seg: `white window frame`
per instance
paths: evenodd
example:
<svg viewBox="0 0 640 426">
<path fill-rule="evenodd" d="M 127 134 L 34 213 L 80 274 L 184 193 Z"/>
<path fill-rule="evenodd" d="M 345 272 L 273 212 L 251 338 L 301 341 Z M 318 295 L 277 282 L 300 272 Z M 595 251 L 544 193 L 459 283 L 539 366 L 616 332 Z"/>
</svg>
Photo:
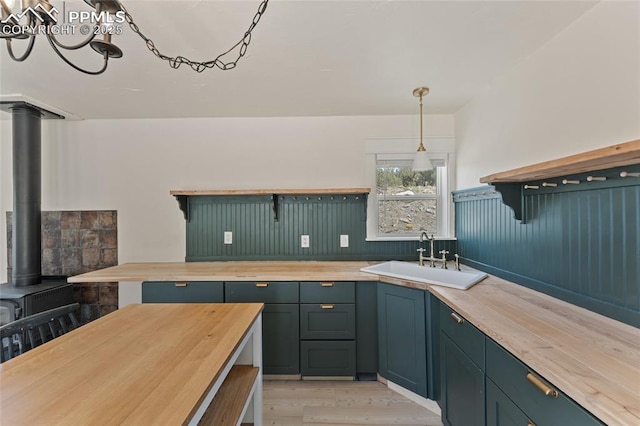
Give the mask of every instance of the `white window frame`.
<svg viewBox="0 0 640 426">
<path fill-rule="evenodd" d="M 412 160 L 419 140 L 412 138 L 399 138 L 397 139 L 368 139 L 366 145 L 367 179 L 371 188 L 371 192 L 368 198 L 367 215 L 367 241 L 386 240 L 415 240 L 419 238 L 419 232 L 412 234 L 380 234 L 378 227 L 380 198 L 377 193 L 377 185 L 376 172 L 379 161 L 407 161 Z M 444 167 L 438 170 L 437 207 L 436 213 L 437 219 L 437 239 L 453 239 L 453 207 L 450 192 L 454 188 L 455 166 L 455 140 L 451 137 L 433 137 L 424 139 L 430 157 L 435 162 L 444 163 Z"/>
</svg>

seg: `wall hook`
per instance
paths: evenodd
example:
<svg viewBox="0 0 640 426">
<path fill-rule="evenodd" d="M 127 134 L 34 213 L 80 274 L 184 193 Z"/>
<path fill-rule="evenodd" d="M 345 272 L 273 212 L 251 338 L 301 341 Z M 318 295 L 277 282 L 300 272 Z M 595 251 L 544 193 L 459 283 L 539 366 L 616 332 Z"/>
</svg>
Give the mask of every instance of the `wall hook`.
<svg viewBox="0 0 640 426">
<path fill-rule="evenodd" d="M 620 176 L 624 178 L 627 177 L 640 177 L 640 173 L 638 172 L 628 172 L 624 171 L 620 173 Z"/>
<path fill-rule="evenodd" d="M 587 181 L 591 182 L 592 181 L 606 181 L 607 179 L 606 177 L 590 176 L 588 176 L 587 179 Z"/>
<path fill-rule="evenodd" d="M 569 180 L 565 179 L 561 182 L 566 185 L 567 184 L 580 184 L 580 181 L 578 180 Z"/>
<path fill-rule="evenodd" d="M 558 185 L 557 183 L 545 182 L 543 182 L 542 185 L 544 187 L 557 187 Z"/>
<path fill-rule="evenodd" d="M 524 189 L 537 189 L 535 190 L 539 189 L 539 186 L 538 185 L 524 185 Z"/>
</svg>

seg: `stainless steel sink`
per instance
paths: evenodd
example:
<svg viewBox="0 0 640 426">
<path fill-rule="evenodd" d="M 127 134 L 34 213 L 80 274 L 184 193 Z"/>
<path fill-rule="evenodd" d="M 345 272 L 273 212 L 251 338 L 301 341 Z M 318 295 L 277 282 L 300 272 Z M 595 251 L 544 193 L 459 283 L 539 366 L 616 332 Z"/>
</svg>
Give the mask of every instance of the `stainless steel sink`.
<svg viewBox="0 0 640 426">
<path fill-rule="evenodd" d="M 447 287 L 464 290 L 468 289 L 488 276 L 486 273 L 475 270 L 466 270 L 460 271 L 422 266 L 413 263 L 396 261 L 390 261 L 375 265 L 361 268 L 360 271 L 406 280 Z"/>
</svg>

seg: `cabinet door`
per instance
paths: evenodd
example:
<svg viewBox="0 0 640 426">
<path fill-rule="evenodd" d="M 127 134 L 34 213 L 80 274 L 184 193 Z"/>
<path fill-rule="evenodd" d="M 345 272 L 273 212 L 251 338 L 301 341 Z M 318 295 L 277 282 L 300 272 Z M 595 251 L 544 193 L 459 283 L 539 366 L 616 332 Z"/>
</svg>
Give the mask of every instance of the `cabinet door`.
<svg viewBox="0 0 640 426">
<path fill-rule="evenodd" d="M 377 314 L 377 282 L 356 282 L 356 351 L 357 359 L 356 366 L 359 380 L 377 380 L 376 374 L 378 370 L 378 337 Z"/>
<path fill-rule="evenodd" d="M 223 282 L 142 282 L 142 303 L 224 303 Z"/>
<path fill-rule="evenodd" d="M 381 375 L 390 381 L 422 396 L 427 397 L 427 369 L 426 346 L 425 307 L 424 291 L 379 283 L 378 288 L 378 316 L 379 338 L 379 371 Z"/>
<path fill-rule="evenodd" d="M 486 379 L 486 404 L 487 426 L 511 426 L 520 425 L 524 426 L 528 424 L 529 420 L 523 411 L 518 408 L 514 402 L 509 399 L 490 379 Z"/>
<path fill-rule="evenodd" d="M 440 336 L 441 360 L 440 367 L 441 371 L 442 421 L 447 426 L 481 426 L 485 424 L 484 374 L 458 346 L 450 340 L 444 332 Z"/>
<path fill-rule="evenodd" d="M 299 308 L 297 304 L 266 304 L 262 313 L 263 319 L 263 366 L 264 374 L 279 375 L 294 375 L 300 373 L 299 332 Z"/>
</svg>

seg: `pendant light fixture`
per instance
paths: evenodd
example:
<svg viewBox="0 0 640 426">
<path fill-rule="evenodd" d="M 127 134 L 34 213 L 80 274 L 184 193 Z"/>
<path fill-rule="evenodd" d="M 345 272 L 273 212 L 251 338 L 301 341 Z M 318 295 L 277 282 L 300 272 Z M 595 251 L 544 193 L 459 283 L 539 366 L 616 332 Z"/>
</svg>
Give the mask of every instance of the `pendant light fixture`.
<svg viewBox="0 0 640 426">
<path fill-rule="evenodd" d="M 419 97 L 420 115 L 420 143 L 413 161 L 412 170 L 415 171 L 427 171 L 432 169 L 433 167 L 429 158 L 425 147 L 423 143 L 423 96 L 429 93 L 429 88 L 425 86 L 426 87 L 419 87 L 413 90 L 413 97 Z"/>
</svg>

